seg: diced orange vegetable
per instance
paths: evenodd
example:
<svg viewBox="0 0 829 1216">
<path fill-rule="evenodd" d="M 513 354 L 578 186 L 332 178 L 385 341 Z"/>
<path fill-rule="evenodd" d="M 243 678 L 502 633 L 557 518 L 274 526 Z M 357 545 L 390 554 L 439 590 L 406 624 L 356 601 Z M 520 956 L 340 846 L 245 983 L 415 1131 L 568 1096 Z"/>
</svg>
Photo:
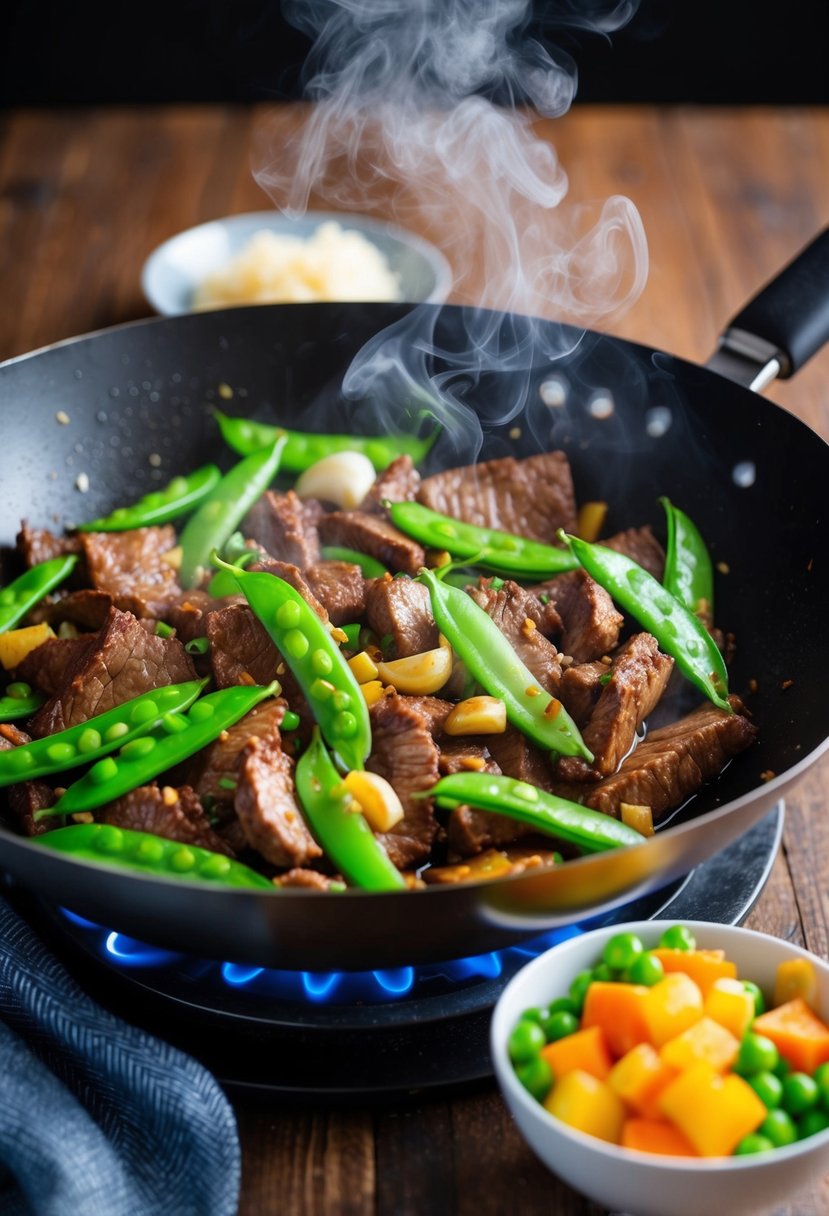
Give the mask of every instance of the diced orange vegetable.
<svg viewBox="0 0 829 1216">
<path fill-rule="evenodd" d="M 622 1147 L 644 1152 L 676 1156 L 699 1156 L 693 1146 L 679 1130 L 665 1121 L 640 1118 L 626 1120 L 622 1128 L 621 1141 Z"/>
<path fill-rule="evenodd" d="M 780 1006 L 800 996 L 814 1011 L 818 1012 L 818 989 L 816 972 L 810 960 L 797 958 L 781 962 L 777 967 L 772 1006 Z"/>
<path fill-rule="evenodd" d="M 725 958 L 725 950 L 717 949 L 705 950 L 701 949 L 688 951 L 658 947 L 651 952 L 661 961 L 666 974 L 680 972 L 690 977 L 697 985 L 705 998 L 717 978 L 737 978 L 737 969 L 735 963 Z"/>
<path fill-rule="evenodd" d="M 571 1127 L 609 1142 L 619 1143 L 625 1112 L 622 1102 L 609 1086 L 589 1073 L 575 1069 L 558 1080 L 544 1102 L 544 1106 L 550 1113 Z"/>
<path fill-rule="evenodd" d="M 757 1033 L 765 1036 L 774 1042 L 780 1053 L 795 1070 L 811 1074 L 821 1064 L 829 1060 L 829 1027 L 817 1016 L 803 999 L 799 997 L 776 1008 L 771 1009 L 756 1019 L 751 1028 Z"/>
<path fill-rule="evenodd" d="M 27 626 L 0 634 L 0 664 L 7 670 L 14 669 L 33 650 L 55 635 L 50 625 L 44 622 L 33 626 Z"/>
<path fill-rule="evenodd" d="M 748 1083 L 735 1073 L 722 1077 L 708 1064 L 700 1062 L 687 1069 L 663 1090 L 659 1103 L 662 1112 L 690 1142 L 699 1154 L 706 1157 L 730 1155 L 743 1137 L 756 1130 L 766 1117 L 767 1108 Z"/>
<path fill-rule="evenodd" d="M 615 1064 L 606 1081 L 629 1109 L 646 1118 L 657 1118 L 659 1114 L 658 1099 L 662 1091 L 676 1076 L 675 1070 L 665 1063 L 649 1043 L 641 1043 L 633 1048 Z"/>
<path fill-rule="evenodd" d="M 755 1017 L 755 1004 L 753 996 L 747 992 L 739 980 L 722 977 L 714 982 L 705 999 L 704 1013 L 732 1033 L 737 1039 L 741 1039 Z"/>
<path fill-rule="evenodd" d="M 646 986 L 621 983 L 595 981 L 588 987 L 582 1015 L 581 1026 L 585 1028 L 596 1025 L 602 1027 L 607 1045 L 613 1057 L 617 1059 L 625 1055 L 633 1046 L 649 1041 L 649 1029 L 642 1010 L 642 1001 L 648 990 Z"/>
<path fill-rule="evenodd" d="M 680 971 L 667 975 L 648 990 L 642 1000 L 642 1009 L 648 1027 L 650 1043 L 658 1049 L 703 1017 L 703 998 L 700 989 L 694 981 Z"/>
<path fill-rule="evenodd" d="M 725 1072 L 734 1062 L 739 1051 L 739 1040 L 728 1030 L 712 1019 L 705 1016 L 664 1045 L 659 1054 L 663 1062 L 679 1072 L 700 1061 L 705 1061 L 718 1072 Z"/>
<path fill-rule="evenodd" d="M 613 1062 L 602 1029 L 597 1025 L 573 1033 L 542 1048 L 541 1054 L 549 1063 L 556 1081 L 575 1070 L 583 1071 L 602 1081 L 608 1076 Z"/>
</svg>

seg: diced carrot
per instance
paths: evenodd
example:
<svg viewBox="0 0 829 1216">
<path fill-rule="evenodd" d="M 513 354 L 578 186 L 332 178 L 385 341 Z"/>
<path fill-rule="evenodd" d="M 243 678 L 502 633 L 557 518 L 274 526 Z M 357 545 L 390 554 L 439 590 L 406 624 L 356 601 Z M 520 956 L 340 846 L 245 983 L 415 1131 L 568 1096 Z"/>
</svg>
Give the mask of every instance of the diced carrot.
<svg viewBox="0 0 829 1216">
<path fill-rule="evenodd" d="M 755 1003 L 754 998 L 738 979 L 722 978 L 714 982 L 705 1000 L 704 1013 L 731 1032 L 737 1039 L 741 1039 L 755 1017 Z"/>
<path fill-rule="evenodd" d="M 588 1073 L 599 1080 L 604 1081 L 610 1072 L 613 1062 L 602 1030 L 598 1025 L 574 1032 L 574 1033 L 547 1045 L 540 1053 L 549 1063 L 556 1081 L 571 1071 L 578 1070 Z"/>
<path fill-rule="evenodd" d="M 649 1042 L 649 1031 L 642 1009 L 642 999 L 648 990 L 646 986 L 623 983 L 593 981 L 587 990 L 581 1023 L 582 1029 L 596 1025 L 602 1028 L 608 1048 L 614 1058 L 620 1058 L 638 1044 Z"/>
<path fill-rule="evenodd" d="M 660 1058 L 670 1067 L 680 1071 L 699 1061 L 704 1061 L 718 1072 L 725 1072 L 735 1062 L 740 1046 L 738 1039 L 727 1029 L 711 1018 L 703 1016 L 700 1020 L 666 1043 L 660 1050 Z"/>
<path fill-rule="evenodd" d="M 725 953 L 723 949 L 697 950 L 683 950 L 658 947 L 651 953 L 660 960 L 666 973 L 681 972 L 693 979 L 705 998 L 715 980 L 725 977 L 736 978 L 737 974 L 736 964 L 725 958 Z"/>
<path fill-rule="evenodd" d="M 649 1039 L 653 1046 L 660 1048 L 703 1017 L 703 997 L 698 985 L 686 975 L 680 972 L 673 972 L 666 975 L 652 987 L 648 988 L 643 1000 L 643 1010 L 649 1031 Z"/>
<path fill-rule="evenodd" d="M 793 1069 L 811 1074 L 821 1064 L 829 1060 L 829 1027 L 817 1016 L 803 999 L 798 997 L 763 1014 L 754 1021 L 752 1030 L 772 1040 L 780 1053 Z"/>
<path fill-rule="evenodd" d="M 742 1138 L 756 1129 L 767 1116 L 766 1107 L 748 1083 L 735 1073 L 722 1077 L 708 1063 L 700 1062 L 683 1071 L 662 1093 L 659 1104 L 663 1115 L 682 1132 L 702 1156 L 729 1156 Z"/>
<path fill-rule="evenodd" d="M 624 1118 L 624 1106 L 618 1097 L 607 1085 L 590 1074 L 578 1069 L 574 1069 L 557 1082 L 542 1103 L 548 1112 L 574 1128 L 612 1143 L 618 1143 Z"/>
<path fill-rule="evenodd" d="M 695 1157 L 699 1155 L 691 1144 L 679 1130 L 669 1123 L 659 1120 L 637 1118 L 626 1120 L 622 1128 L 620 1146 L 642 1152 L 676 1156 L 691 1156 Z"/>
<path fill-rule="evenodd" d="M 772 1003 L 774 1007 L 782 1005 L 798 997 L 802 998 L 814 1012 L 818 1012 L 818 995 L 817 976 L 813 965 L 809 959 L 796 958 L 782 961 L 777 968 Z"/>
<path fill-rule="evenodd" d="M 644 1042 L 634 1047 L 614 1065 L 607 1079 L 609 1085 L 631 1111 L 646 1118 L 656 1118 L 659 1113 L 658 1100 L 662 1091 L 676 1076 L 675 1070 L 665 1063 L 650 1044 Z"/>
</svg>

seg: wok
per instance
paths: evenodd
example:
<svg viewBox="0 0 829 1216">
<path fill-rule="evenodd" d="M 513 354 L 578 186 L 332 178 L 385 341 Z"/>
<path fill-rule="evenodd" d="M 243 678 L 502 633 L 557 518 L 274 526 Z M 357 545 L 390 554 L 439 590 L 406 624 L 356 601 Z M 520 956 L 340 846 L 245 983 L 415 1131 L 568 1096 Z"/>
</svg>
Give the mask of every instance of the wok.
<svg viewBox="0 0 829 1216">
<path fill-rule="evenodd" d="M 528 318 L 484 316 L 492 334 L 517 353 L 500 371 L 489 370 L 459 386 L 469 412 L 431 451 L 429 470 L 471 458 L 563 447 L 572 462 L 578 498 L 608 500 L 607 533 L 649 522 L 664 536 L 659 496 L 667 494 L 694 518 L 726 573 L 718 575 L 716 617 L 738 640 L 730 688 L 743 693 L 757 680 L 748 704 L 760 728 L 759 741 L 647 842 L 621 852 L 584 857 L 559 867 L 490 882 L 388 894 L 353 891 L 330 897 L 300 890 L 257 893 L 201 887 L 96 867 L 50 853 L 0 826 L 0 866 L 20 884 L 96 922 L 160 945 L 209 957 L 299 969 L 359 969 L 435 961 L 497 949 L 559 924 L 603 911 L 667 884 L 718 852 L 760 820 L 828 746 L 829 708 L 821 651 L 829 605 L 828 446 L 798 419 L 723 375 L 648 348 L 590 332 L 579 336 Z M 224 454 L 210 407 L 307 428 L 378 432 L 376 399 L 345 400 L 340 390 L 343 374 L 366 342 L 391 325 L 426 324 L 438 354 L 426 359 L 435 372 L 446 371 L 446 352 L 465 351 L 472 313 L 454 306 L 328 304 L 256 307 L 138 322 L 58 344 L 1 365 L 0 542 L 11 546 L 21 518 L 52 528 L 94 517 L 147 491 L 150 468 L 160 462 L 161 481 Z M 738 318 L 717 361 L 749 383 L 794 371 L 827 337 L 827 313 L 815 297 L 829 280 L 829 233 L 825 233 L 783 282 Z M 89 492 L 81 496 L 75 481 L 82 472 L 89 477 Z M 70 417 L 67 426 L 55 421 L 58 409 Z"/>
</svg>

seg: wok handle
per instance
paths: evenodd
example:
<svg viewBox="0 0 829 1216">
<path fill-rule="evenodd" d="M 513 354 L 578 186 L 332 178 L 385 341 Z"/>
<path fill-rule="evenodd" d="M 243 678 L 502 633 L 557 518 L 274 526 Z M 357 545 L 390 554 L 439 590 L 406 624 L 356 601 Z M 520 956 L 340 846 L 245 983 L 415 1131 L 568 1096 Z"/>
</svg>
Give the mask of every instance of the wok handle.
<svg viewBox="0 0 829 1216">
<path fill-rule="evenodd" d="M 822 346 L 829 341 L 829 228 L 826 228 L 745 306 L 732 320 L 721 337 L 719 349 L 707 366 L 760 391 L 775 377 L 789 378 Z"/>
</svg>

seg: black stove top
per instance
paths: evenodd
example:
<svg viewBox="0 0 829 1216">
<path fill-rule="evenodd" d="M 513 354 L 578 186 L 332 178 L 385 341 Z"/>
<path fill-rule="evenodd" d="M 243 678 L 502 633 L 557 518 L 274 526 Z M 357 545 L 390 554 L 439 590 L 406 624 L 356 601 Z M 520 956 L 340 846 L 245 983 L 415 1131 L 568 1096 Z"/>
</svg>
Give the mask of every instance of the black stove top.
<svg viewBox="0 0 829 1216">
<path fill-rule="evenodd" d="M 468 1086 L 491 1077 L 488 1032 L 491 1009 L 507 982 L 521 966 L 560 940 L 599 925 L 637 919 L 706 920 L 735 925 L 745 919 L 767 880 L 782 834 L 782 803 L 744 837 L 680 881 L 604 916 L 541 934 L 517 946 L 473 958 L 384 971 L 315 973 L 273 970 L 188 957 L 142 943 L 16 892 L 17 901 L 90 993 L 109 1008 L 202 1060 L 226 1087 L 251 1094 L 318 1100 L 388 1098 L 450 1086 Z"/>
</svg>

